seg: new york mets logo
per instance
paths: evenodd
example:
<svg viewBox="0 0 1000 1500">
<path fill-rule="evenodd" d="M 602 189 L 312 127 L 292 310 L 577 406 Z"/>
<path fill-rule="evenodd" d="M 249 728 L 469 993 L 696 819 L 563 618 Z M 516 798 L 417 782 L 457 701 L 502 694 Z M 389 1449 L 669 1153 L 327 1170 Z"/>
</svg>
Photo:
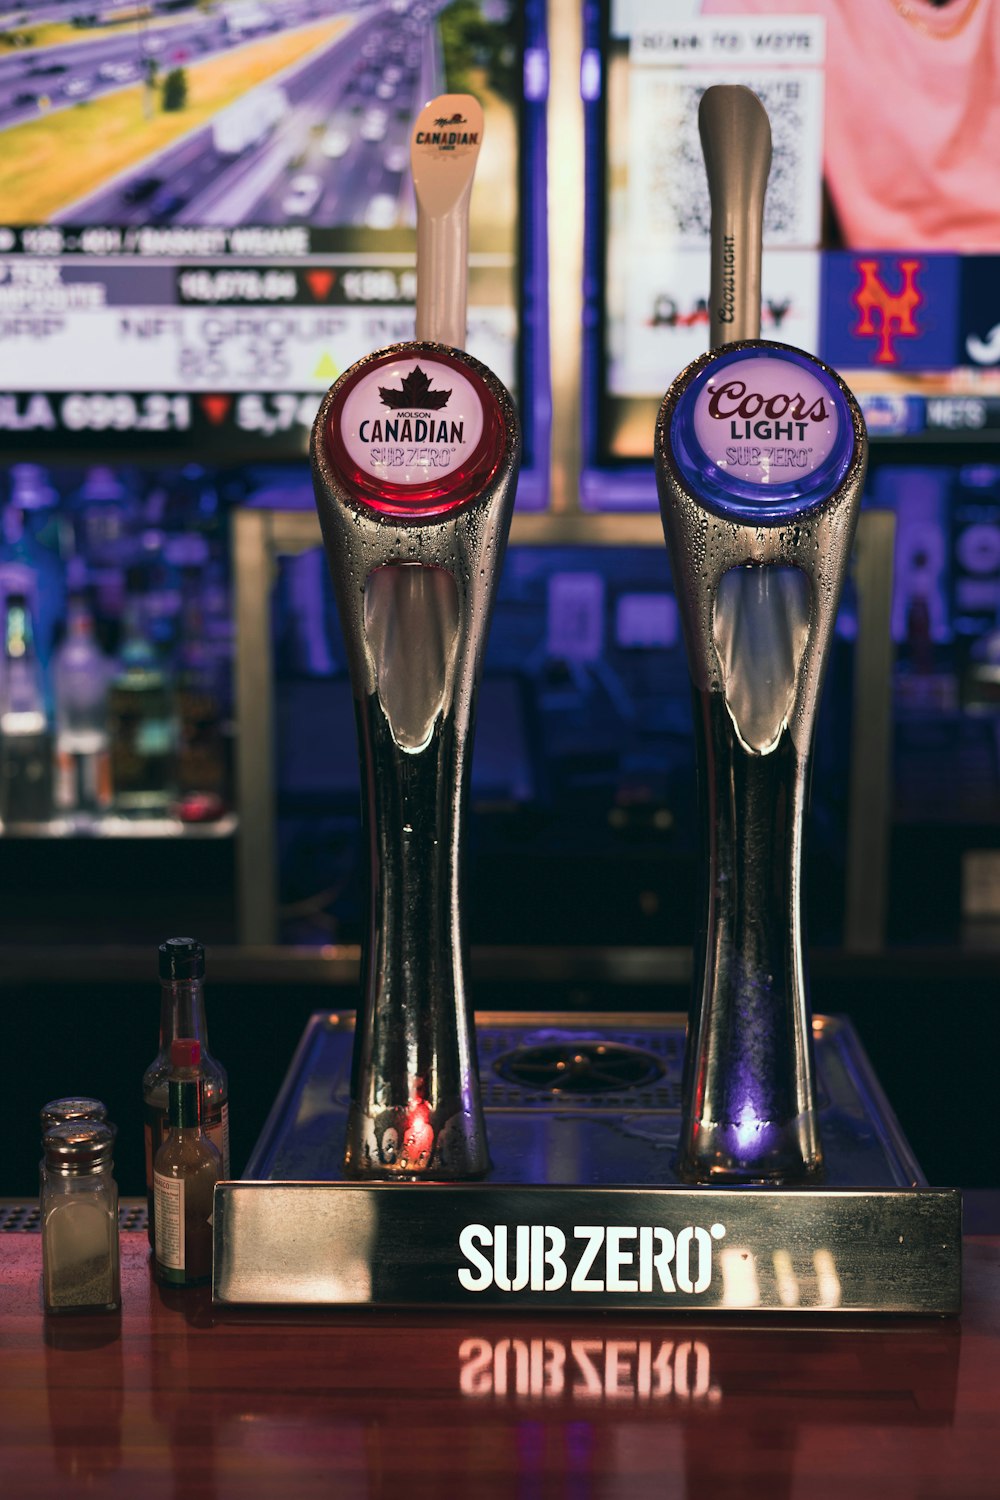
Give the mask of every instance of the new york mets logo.
<svg viewBox="0 0 1000 1500">
<path fill-rule="evenodd" d="M 902 278 L 902 290 L 891 294 L 878 276 L 878 262 L 874 260 L 857 261 L 861 284 L 852 299 L 860 314 L 860 320 L 854 330 L 855 335 L 878 335 L 879 342 L 875 363 L 891 364 L 899 362 L 892 342 L 895 336 L 914 336 L 920 332 L 914 321 L 914 313 L 924 300 L 916 285 L 916 273 L 920 266 L 919 260 L 905 260 L 898 263 Z"/>
</svg>

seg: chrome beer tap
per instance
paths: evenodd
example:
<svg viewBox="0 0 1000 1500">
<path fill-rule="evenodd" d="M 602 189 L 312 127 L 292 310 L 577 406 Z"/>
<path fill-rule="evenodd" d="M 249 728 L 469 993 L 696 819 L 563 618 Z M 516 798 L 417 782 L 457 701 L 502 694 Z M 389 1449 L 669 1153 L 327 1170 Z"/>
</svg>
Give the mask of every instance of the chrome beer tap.
<svg viewBox="0 0 1000 1500">
<path fill-rule="evenodd" d="M 860 502 L 866 463 L 866 432 L 858 404 L 836 373 L 803 351 L 759 339 L 762 218 L 770 151 L 770 129 L 763 106 L 747 88 L 721 85 L 705 91 L 699 118 L 712 202 L 712 349 L 679 374 L 664 398 L 656 427 L 655 452 L 659 498 L 693 683 L 705 883 L 684 1074 L 679 1173 L 686 1181 L 809 1182 L 822 1174 L 822 1149 L 818 1131 L 802 905 L 803 836 L 817 707 Z"/>
<path fill-rule="evenodd" d="M 462 872 L 475 705 L 487 633 L 515 495 L 520 443 L 516 410 L 502 382 L 460 347 L 465 341 L 468 203 L 483 126 L 482 109 L 470 95 L 447 95 L 431 101 L 417 119 L 411 139 L 411 162 L 418 207 L 417 338 L 368 355 L 337 380 L 320 407 L 313 431 L 312 458 L 317 505 L 347 650 L 357 718 L 369 880 L 368 905 L 344 1172 L 350 1178 L 401 1180 L 476 1178 L 490 1167 L 472 1019 L 466 988 Z"/>
</svg>

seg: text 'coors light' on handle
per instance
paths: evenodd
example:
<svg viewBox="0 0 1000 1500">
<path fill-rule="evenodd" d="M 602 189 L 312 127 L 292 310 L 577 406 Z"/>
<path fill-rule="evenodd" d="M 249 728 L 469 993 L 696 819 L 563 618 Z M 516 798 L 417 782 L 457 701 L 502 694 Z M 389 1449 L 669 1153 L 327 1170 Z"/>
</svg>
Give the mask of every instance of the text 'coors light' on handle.
<svg viewBox="0 0 1000 1500">
<path fill-rule="evenodd" d="M 740 85 L 716 85 L 704 91 L 699 108 L 699 129 L 708 180 L 712 214 L 710 299 L 710 348 L 746 339 L 758 339 L 761 327 L 761 269 L 764 202 L 771 160 L 771 133 L 768 117 L 759 99 L 750 89 Z"/>
</svg>

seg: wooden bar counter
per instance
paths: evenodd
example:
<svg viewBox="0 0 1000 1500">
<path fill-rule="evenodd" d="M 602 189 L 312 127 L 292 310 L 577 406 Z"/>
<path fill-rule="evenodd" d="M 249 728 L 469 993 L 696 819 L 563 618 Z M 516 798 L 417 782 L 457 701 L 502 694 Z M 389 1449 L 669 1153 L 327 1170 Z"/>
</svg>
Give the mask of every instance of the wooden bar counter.
<svg viewBox="0 0 1000 1500">
<path fill-rule="evenodd" d="M 0 1235 L 0 1471 L 8 1500 L 56 1497 L 211 1500 L 415 1500 L 421 1496 L 689 1497 L 693 1500 L 865 1500 L 995 1500 L 1000 1494 L 1000 1236 L 972 1236 L 965 1241 L 965 1310 L 960 1320 L 755 1321 L 603 1316 L 521 1317 L 351 1313 L 215 1312 L 207 1288 L 186 1293 L 160 1288 L 151 1278 L 144 1234 L 123 1233 L 122 1316 L 42 1317 L 39 1234 Z"/>
</svg>

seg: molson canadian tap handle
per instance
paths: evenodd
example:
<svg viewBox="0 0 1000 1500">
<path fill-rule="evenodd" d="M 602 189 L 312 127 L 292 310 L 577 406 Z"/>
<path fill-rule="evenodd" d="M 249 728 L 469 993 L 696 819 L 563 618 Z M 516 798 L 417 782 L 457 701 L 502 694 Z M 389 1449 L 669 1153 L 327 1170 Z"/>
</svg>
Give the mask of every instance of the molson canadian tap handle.
<svg viewBox="0 0 1000 1500">
<path fill-rule="evenodd" d="M 478 101 L 470 95 L 448 94 L 431 101 L 418 115 L 411 139 L 411 170 L 417 202 L 417 253 L 418 273 L 415 331 L 417 340 L 431 340 L 464 348 L 466 336 L 469 207 L 475 166 L 483 137 L 483 111 Z"/>
<path fill-rule="evenodd" d="M 700 357 L 676 378 L 663 400 L 654 437 L 658 490 L 694 689 L 705 882 L 684 1077 L 679 1171 L 687 1180 L 808 1181 L 821 1173 L 802 914 L 802 853 L 810 752 L 820 691 L 859 507 L 866 462 L 866 435 L 859 407 L 835 372 L 801 350 L 758 340 L 742 340 Z M 733 218 L 713 205 L 713 243 Z M 742 110 L 747 90 L 718 88 L 705 95 L 736 94 Z M 746 284 L 760 286 L 752 267 Z"/>
<path fill-rule="evenodd" d="M 422 230 L 418 232 L 418 323 L 424 337 L 373 353 L 341 376 L 324 399 L 313 430 L 312 457 L 317 506 L 345 640 L 357 716 L 369 875 L 369 899 L 345 1161 L 347 1176 L 396 1180 L 473 1178 L 489 1169 L 473 1025 L 466 992 L 462 868 L 476 695 L 488 628 L 515 495 L 520 446 L 517 417 L 508 391 L 486 367 L 456 346 L 465 340 L 465 250 L 469 192 L 482 132 L 482 110 L 469 96 L 447 95 L 428 104 L 415 124 L 411 148 Z"/>
</svg>

